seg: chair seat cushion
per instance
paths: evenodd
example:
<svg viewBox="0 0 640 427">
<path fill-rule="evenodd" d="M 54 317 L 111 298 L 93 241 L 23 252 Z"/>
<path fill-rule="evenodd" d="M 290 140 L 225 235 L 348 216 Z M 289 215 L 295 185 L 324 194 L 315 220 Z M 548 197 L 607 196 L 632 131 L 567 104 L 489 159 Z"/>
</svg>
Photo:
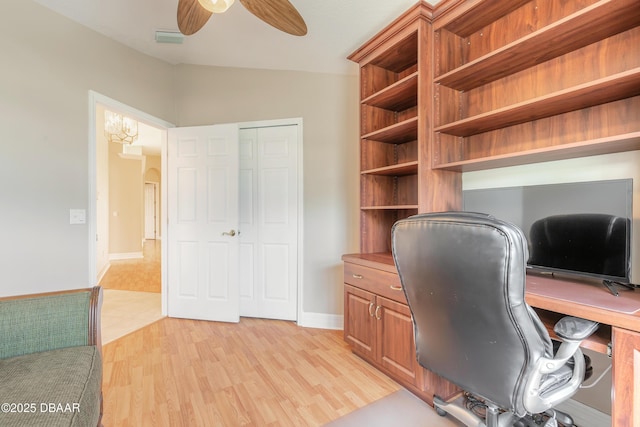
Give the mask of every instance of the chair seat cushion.
<svg viewBox="0 0 640 427">
<path fill-rule="evenodd" d="M 0 413 L 0 425 L 5 427 L 22 426 L 36 427 L 41 426 L 96 426 L 100 417 L 101 397 L 102 365 L 100 353 L 95 346 L 77 346 L 19 356 L 0 360 L 0 404 L 4 404 Z"/>
</svg>

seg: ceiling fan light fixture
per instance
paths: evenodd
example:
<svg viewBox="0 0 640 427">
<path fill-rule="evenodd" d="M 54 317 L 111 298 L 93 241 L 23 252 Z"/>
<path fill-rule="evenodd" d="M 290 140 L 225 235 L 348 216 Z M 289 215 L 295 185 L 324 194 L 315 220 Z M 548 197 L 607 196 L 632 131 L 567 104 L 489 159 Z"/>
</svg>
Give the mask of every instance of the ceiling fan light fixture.
<svg viewBox="0 0 640 427">
<path fill-rule="evenodd" d="M 198 0 L 198 2 L 202 7 L 210 12 L 215 13 L 222 13 L 226 11 L 234 2 L 234 0 Z"/>
</svg>

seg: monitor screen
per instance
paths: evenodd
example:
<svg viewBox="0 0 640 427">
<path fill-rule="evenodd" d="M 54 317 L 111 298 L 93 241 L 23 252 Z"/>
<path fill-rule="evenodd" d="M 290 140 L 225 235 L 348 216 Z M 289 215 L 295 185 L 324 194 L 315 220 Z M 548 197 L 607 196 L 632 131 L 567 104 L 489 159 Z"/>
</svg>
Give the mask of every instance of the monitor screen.
<svg viewBox="0 0 640 427">
<path fill-rule="evenodd" d="M 467 190 L 463 191 L 463 210 L 485 213 L 514 224 L 524 231 L 529 245 L 529 268 L 538 270 L 593 277 L 626 283 L 630 282 L 632 195 L 632 179 L 583 182 Z"/>
</svg>

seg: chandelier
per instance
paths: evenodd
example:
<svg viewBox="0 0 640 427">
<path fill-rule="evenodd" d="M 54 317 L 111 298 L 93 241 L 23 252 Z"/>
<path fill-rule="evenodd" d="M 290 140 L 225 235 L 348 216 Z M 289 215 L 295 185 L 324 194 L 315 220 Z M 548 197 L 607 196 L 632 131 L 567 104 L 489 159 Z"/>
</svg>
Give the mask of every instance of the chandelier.
<svg viewBox="0 0 640 427">
<path fill-rule="evenodd" d="M 138 137 L 138 122 L 135 120 L 126 116 L 106 110 L 105 111 L 105 123 L 104 130 L 109 142 L 114 142 L 122 144 L 132 144 Z"/>
</svg>

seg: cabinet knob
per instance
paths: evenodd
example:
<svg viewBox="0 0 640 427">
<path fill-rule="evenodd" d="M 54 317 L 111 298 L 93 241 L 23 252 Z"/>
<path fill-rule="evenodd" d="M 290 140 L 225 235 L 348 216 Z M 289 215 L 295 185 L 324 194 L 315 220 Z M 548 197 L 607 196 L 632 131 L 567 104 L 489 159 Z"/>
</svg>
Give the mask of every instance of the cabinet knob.
<svg viewBox="0 0 640 427">
<path fill-rule="evenodd" d="M 378 321 L 379 320 L 381 319 L 380 315 L 380 311 L 382 307 L 381 306 L 377 306 L 375 312 L 375 317 Z"/>
<path fill-rule="evenodd" d="M 374 302 L 370 302 L 369 306 L 369 310 L 368 310 L 371 317 L 374 317 L 373 306 L 374 308 Z"/>
<path fill-rule="evenodd" d="M 390 289 L 396 291 L 401 291 L 403 289 L 402 286 L 400 286 L 390 285 Z"/>
<path fill-rule="evenodd" d="M 352 277 L 356 279 L 362 279 L 365 277 L 359 274 L 352 274 Z"/>
</svg>

